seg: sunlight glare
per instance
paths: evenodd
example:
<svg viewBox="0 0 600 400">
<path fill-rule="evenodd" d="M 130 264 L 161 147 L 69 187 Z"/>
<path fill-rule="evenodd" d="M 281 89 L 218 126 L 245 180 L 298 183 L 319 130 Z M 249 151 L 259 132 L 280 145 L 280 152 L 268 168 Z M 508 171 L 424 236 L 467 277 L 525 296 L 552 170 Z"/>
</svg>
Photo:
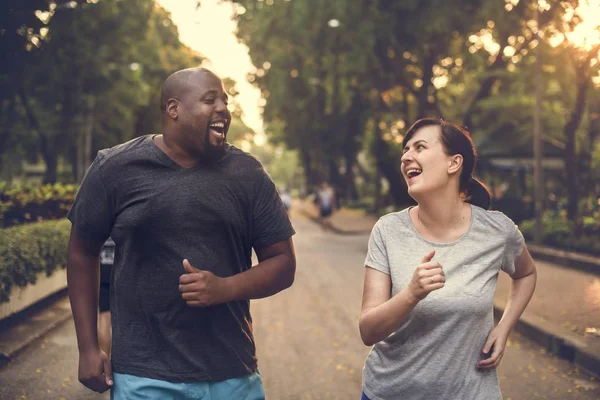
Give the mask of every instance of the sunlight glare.
<svg viewBox="0 0 600 400">
<path fill-rule="evenodd" d="M 575 27 L 573 31 L 566 34 L 566 39 L 572 44 L 584 50 L 590 50 L 595 46 L 600 44 L 600 0 L 581 0 L 577 9 L 577 13 L 582 20 L 582 22 Z M 551 45 L 556 46 L 562 43 L 564 39 L 562 36 L 551 38 Z M 571 15 L 567 15 L 567 21 L 572 18 L 573 14 L 572 12 Z"/>
<path fill-rule="evenodd" d="M 432 82 L 436 89 L 438 89 L 438 90 L 444 87 L 448 84 L 449 80 L 448 76 L 444 75 L 440 76 L 439 76 L 432 79 Z"/>
<path fill-rule="evenodd" d="M 255 134 L 253 138 L 254 144 L 257 146 L 262 146 L 266 144 L 267 140 L 267 139 L 266 135 L 262 134 Z"/>
<path fill-rule="evenodd" d="M 177 25 L 181 41 L 194 50 L 199 52 L 208 58 L 202 66 L 209 68 L 223 78 L 230 77 L 236 81 L 235 87 L 238 93 L 236 99 L 243 111 L 242 120 L 249 127 L 258 132 L 263 132 L 262 116 L 256 102 L 260 97 L 260 90 L 251 84 L 257 79 L 253 74 L 257 69 L 253 64 L 248 54 L 248 47 L 240 42 L 235 34 L 237 27 L 235 16 L 244 14 L 247 10 L 242 6 L 236 3 L 213 0 L 202 0 L 202 7 L 198 9 L 196 0 L 156 0 L 160 5 L 170 12 L 173 22 Z"/>
</svg>

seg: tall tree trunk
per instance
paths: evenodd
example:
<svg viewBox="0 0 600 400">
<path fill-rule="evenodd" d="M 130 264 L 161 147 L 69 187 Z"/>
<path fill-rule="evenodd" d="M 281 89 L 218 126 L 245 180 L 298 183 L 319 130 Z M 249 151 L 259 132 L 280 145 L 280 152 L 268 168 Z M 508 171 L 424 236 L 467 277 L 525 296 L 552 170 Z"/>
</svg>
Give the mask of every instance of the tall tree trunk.
<svg viewBox="0 0 600 400">
<path fill-rule="evenodd" d="M 340 173 L 335 161 L 333 158 L 328 158 L 327 162 L 329 171 L 329 182 L 335 189 L 338 199 L 345 198 L 344 191 L 342 190 L 344 187 L 344 178 Z"/>
<path fill-rule="evenodd" d="M 384 208 L 388 204 L 384 204 L 384 199 L 382 191 L 382 187 L 381 180 L 382 178 L 378 169 L 375 174 L 374 183 L 374 187 L 375 191 L 374 196 L 375 196 L 374 205 L 375 210 L 380 210 Z"/>
<path fill-rule="evenodd" d="M 43 179 L 43 183 L 55 183 L 57 180 L 57 172 L 58 156 L 53 146 L 51 146 L 50 141 L 41 128 L 38 120 L 30 104 L 24 84 L 24 82 L 21 78 L 19 88 L 19 97 L 31 127 L 38 135 L 40 139 L 41 151 L 43 159 L 46 165 L 46 170 Z"/>
<path fill-rule="evenodd" d="M 78 154 L 77 182 L 81 182 L 85 173 L 85 172 L 92 162 L 92 141 L 95 116 L 95 96 L 88 96 L 82 127 L 78 140 L 77 152 Z"/>
<path fill-rule="evenodd" d="M 587 57 L 579 64 L 575 67 L 577 83 L 576 101 L 570 117 L 563 130 L 565 138 L 565 163 L 567 178 L 567 211 L 569 219 L 576 222 L 576 226 L 579 226 L 578 221 L 578 203 L 579 199 L 578 192 L 578 185 L 579 177 L 577 165 L 576 142 L 576 132 L 580 125 L 585 108 L 587 94 L 590 82 L 590 78 L 588 73 L 589 69 L 590 58 Z M 598 48 L 595 52 L 597 55 Z"/>
<path fill-rule="evenodd" d="M 11 122 L 12 118 L 6 118 L 9 122 L 7 125 L 0 127 L 0 158 L 8 149 L 8 144 L 14 129 Z M 8 103 L 6 109 L 2 108 L 2 112 L 10 116 L 14 114 L 15 110 L 16 102 L 14 96 L 9 99 L 4 101 Z M 0 171 L 2 167 L 2 163 L 0 161 Z"/>
<path fill-rule="evenodd" d="M 300 150 L 302 165 L 303 165 L 306 183 L 309 191 L 312 190 L 313 186 L 317 184 L 317 179 L 315 179 L 315 175 L 313 171 L 311 157 L 307 146 L 302 146 Z"/>
<path fill-rule="evenodd" d="M 350 151 L 345 154 L 345 169 L 346 167 L 344 178 L 345 197 L 350 201 L 354 201 L 358 199 L 358 192 L 356 187 L 354 169 L 355 164 L 356 160 L 356 154 Z"/>
<path fill-rule="evenodd" d="M 63 86 L 63 94 L 61 114 L 61 128 L 63 132 L 68 132 L 70 141 L 69 147 L 66 150 L 67 157 L 73 173 L 71 175 L 74 182 L 79 182 L 78 177 L 80 173 L 78 159 L 78 151 L 79 143 L 78 138 L 80 133 L 75 123 L 79 107 L 75 106 L 73 84 L 74 82 L 67 80 Z"/>
<path fill-rule="evenodd" d="M 600 102 L 596 98 L 588 109 L 590 121 L 589 120 L 587 143 L 587 148 L 583 158 L 586 172 L 585 175 L 586 178 L 582 188 L 585 196 L 586 198 L 594 192 L 591 192 L 595 189 L 593 165 L 593 152 L 595 148 L 597 138 L 600 137 Z"/>
<path fill-rule="evenodd" d="M 58 162 L 58 155 L 54 152 L 45 152 L 43 155 L 44 161 L 46 165 L 46 170 L 43 179 L 43 184 L 52 184 L 57 182 L 58 176 L 57 170 Z"/>
<path fill-rule="evenodd" d="M 79 164 L 77 148 L 78 148 L 78 144 L 76 141 L 74 148 L 69 150 L 68 155 L 68 161 L 71 166 L 72 172 L 71 177 L 73 182 L 79 182 L 78 178 L 79 170 L 78 172 L 79 167 L 78 164 Z"/>
<path fill-rule="evenodd" d="M 369 104 L 363 99 L 362 95 L 358 89 L 354 89 L 354 92 L 350 106 L 346 113 L 345 119 L 347 122 L 347 134 L 344 146 L 344 157 L 346 170 L 345 173 L 345 194 L 348 200 L 358 200 L 358 193 L 355 182 L 354 167 L 356 163 L 356 159 L 360 146 L 359 139 L 364 131 L 366 124 L 365 112 Z"/>
<path fill-rule="evenodd" d="M 435 56 L 425 49 L 425 53 L 423 63 L 423 68 L 422 85 L 418 92 L 418 105 L 417 120 L 427 116 L 431 106 L 429 99 L 429 91 L 432 85 L 433 71 L 433 67 L 435 63 Z"/>
</svg>

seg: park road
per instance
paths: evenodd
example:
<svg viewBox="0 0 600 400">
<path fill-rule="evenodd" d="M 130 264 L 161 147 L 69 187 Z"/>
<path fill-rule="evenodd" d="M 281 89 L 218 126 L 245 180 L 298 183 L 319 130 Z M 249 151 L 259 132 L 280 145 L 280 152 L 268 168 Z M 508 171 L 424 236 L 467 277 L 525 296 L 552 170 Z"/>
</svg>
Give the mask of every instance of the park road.
<svg viewBox="0 0 600 400">
<path fill-rule="evenodd" d="M 360 340 L 358 326 L 367 239 L 368 235 L 342 236 L 322 231 L 320 227 L 303 217 L 293 215 L 293 223 L 297 233 L 294 238 L 298 260 L 295 284 L 291 288 L 273 297 L 252 302 L 251 306 L 260 368 L 268 400 L 356 400 L 360 399 L 362 367 L 369 350 Z M 99 395 L 85 389 L 77 380 L 77 348 L 72 319 L 33 344 L 17 357 L 0 370 L 0 400 L 26 399 L 31 400 L 63 399 L 84 400 L 109 399 L 108 394 Z M 600 398 L 600 384 L 570 364 L 546 353 L 544 349 L 517 334 L 513 334 L 499 370 L 504 399 L 521 400 L 543 399 L 548 400 L 581 399 L 591 400 Z"/>
</svg>

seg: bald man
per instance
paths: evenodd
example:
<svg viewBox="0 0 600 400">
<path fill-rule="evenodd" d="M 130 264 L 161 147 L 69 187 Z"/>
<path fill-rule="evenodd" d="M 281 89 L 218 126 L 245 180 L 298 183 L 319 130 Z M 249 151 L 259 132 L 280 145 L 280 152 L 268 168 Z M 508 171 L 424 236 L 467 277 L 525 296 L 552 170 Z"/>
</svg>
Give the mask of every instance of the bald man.
<svg viewBox="0 0 600 400">
<path fill-rule="evenodd" d="M 227 95 L 219 78 L 208 70 L 194 68 L 176 72 L 167 79 L 162 87 L 161 100 L 163 134 L 143 136 L 109 149 L 101 150 L 87 172 L 68 217 L 72 223 L 67 265 L 69 292 L 79 347 L 79 380 L 90 389 L 101 393 L 111 388 L 112 399 L 263 399 L 264 395 L 256 359 L 249 300 L 270 296 L 291 286 L 295 272 L 295 256 L 291 237 L 294 231 L 272 181 L 256 159 L 226 142 L 231 119 L 227 106 Z M 114 240 L 116 249 L 110 289 L 113 335 L 111 361 L 99 347 L 97 333 L 98 256 L 103 243 L 110 236 Z M 254 267 L 250 262 L 253 248 L 259 261 Z"/>
</svg>

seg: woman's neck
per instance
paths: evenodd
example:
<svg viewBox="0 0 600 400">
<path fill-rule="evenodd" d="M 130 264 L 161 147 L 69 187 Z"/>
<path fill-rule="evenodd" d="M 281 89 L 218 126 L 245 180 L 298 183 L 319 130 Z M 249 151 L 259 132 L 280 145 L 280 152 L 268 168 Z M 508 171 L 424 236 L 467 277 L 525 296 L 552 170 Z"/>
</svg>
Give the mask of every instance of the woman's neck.
<svg viewBox="0 0 600 400">
<path fill-rule="evenodd" d="M 440 196 L 438 197 L 430 198 L 425 201 L 419 201 L 418 206 L 413 209 L 412 219 L 419 232 L 425 237 L 437 241 L 450 242 L 456 240 L 466 233 L 470 224 L 471 212 L 470 205 L 466 204 L 459 196 Z"/>
</svg>

